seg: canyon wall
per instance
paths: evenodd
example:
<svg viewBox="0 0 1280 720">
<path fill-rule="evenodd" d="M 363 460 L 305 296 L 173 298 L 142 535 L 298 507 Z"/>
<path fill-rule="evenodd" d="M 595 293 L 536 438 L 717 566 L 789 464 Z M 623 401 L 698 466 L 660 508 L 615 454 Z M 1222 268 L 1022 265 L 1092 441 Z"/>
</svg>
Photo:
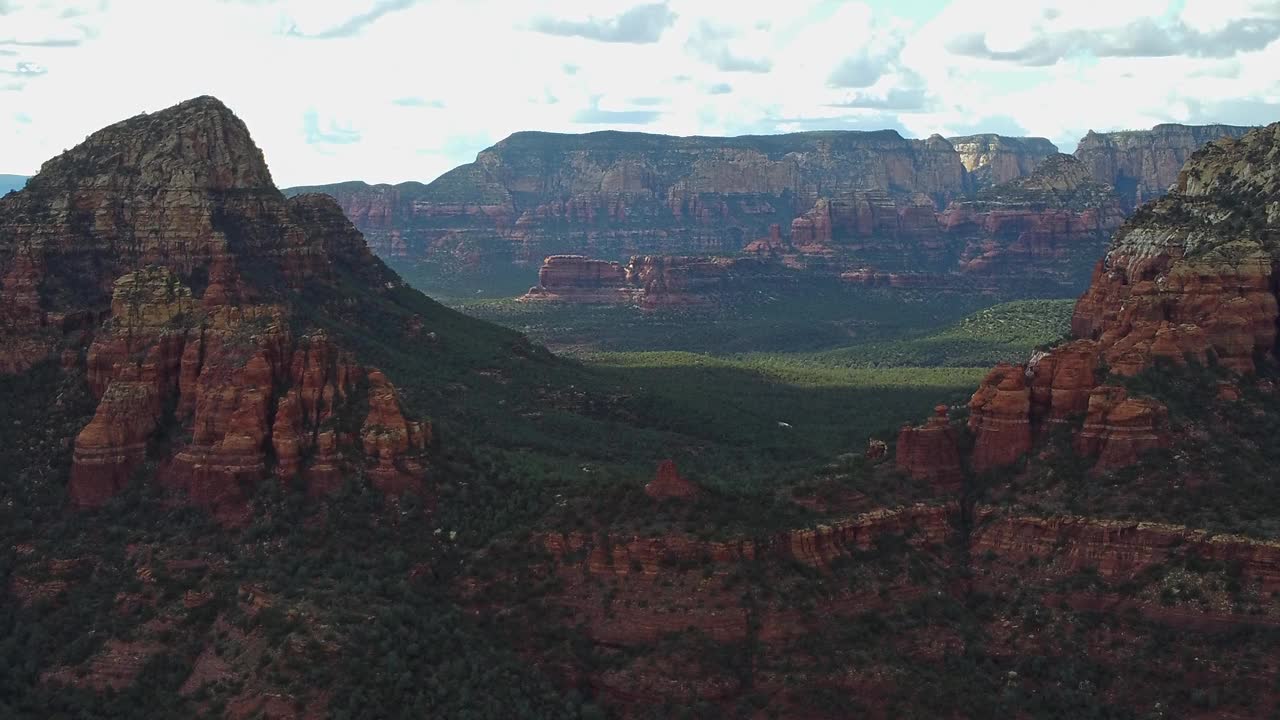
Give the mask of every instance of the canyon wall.
<svg viewBox="0 0 1280 720">
<path fill-rule="evenodd" d="M 1059 152 L 1058 148 L 1047 139 L 1036 137 L 1011 137 L 988 133 L 947 138 L 958 154 L 975 188 L 983 188 L 1007 182 L 1030 174 L 1046 158 Z"/>
<path fill-rule="evenodd" d="M 1149 130 L 1143 130 L 1097 133 L 1091 130 L 1080 141 L 1074 154 L 1087 166 L 1097 182 L 1114 185 L 1126 213 L 1145 203 L 1163 196 L 1176 181 L 1183 165 L 1195 152 L 1209 142 L 1226 137 L 1239 138 L 1253 128 L 1218 124 L 1197 126 L 1176 124 L 1160 124 Z"/>
<path fill-rule="evenodd" d="M 332 193 L 367 237 L 374 250 L 382 256 L 470 267 L 498 262 L 533 262 L 551 254 L 583 254 L 608 260 L 623 260 L 632 255 L 734 254 L 776 224 L 786 227 L 821 200 L 863 191 L 911 205 L 922 203 L 937 210 L 970 191 L 974 181 L 957 151 L 942 137 L 911 141 L 889 130 L 870 132 L 818 132 L 729 138 L 679 137 L 613 132 L 573 135 L 521 132 L 480 153 L 475 162 L 454 169 L 428 185 L 367 186 L 356 182 L 286 191 Z M 1039 150 L 1026 152 L 1012 140 L 996 149 L 975 150 L 969 160 L 973 167 L 998 165 L 1003 175 L 1012 167 L 1032 166 Z"/>
<path fill-rule="evenodd" d="M 1097 264 L 1091 285 L 1076 306 L 1072 320 L 1073 342 L 1035 356 L 1023 366 L 1000 366 L 989 375 L 970 402 L 970 425 L 976 436 L 973 464 L 978 471 L 1008 465 L 1032 449 L 1034 435 L 1058 423 L 1074 426 L 1077 449 L 1097 459 L 1100 470 L 1131 464 L 1148 450 L 1170 445 L 1165 408 L 1158 399 L 1135 397 L 1117 380 L 1104 377 L 1103 368 L 1115 378 L 1134 377 L 1156 363 L 1218 365 L 1241 375 L 1255 371 L 1257 360 L 1275 357 L 1278 310 L 1273 271 L 1276 260 L 1274 239 L 1280 230 L 1280 205 L 1274 199 L 1280 186 L 1280 124 L 1252 131 L 1242 138 L 1216 141 L 1197 152 L 1182 170 L 1171 194 L 1140 209 L 1115 235 L 1103 260 Z"/>
<path fill-rule="evenodd" d="M 995 288 L 1020 278 L 1054 282 L 1075 293 L 1087 283 L 1089 266 L 1123 216 L 1141 202 L 1161 195 L 1191 152 L 1214 138 L 1241 134 L 1245 127 L 1160 125 L 1151 131 L 1089 134 L 1074 155 L 1084 172 L 1070 168 L 1049 140 L 985 134 L 951 138 L 905 139 L 894 132 L 821 132 L 729 138 L 684 138 L 613 132 L 573 135 L 517 133 L 428 184 L 368 185 L 357 182 L 290 190 L 286 193 L 321 192 L 333 195 L 380 256 L 450 272 L 483 272 L 516 264 L 530 266 L 551 255 L 580 255 L 623 264 L 631 256 L 732 256 L 745 250 L 756 254 L 767 240 L 808 265 L 874 278 L 876 273 L 963 273 Z M 1049 161 L 1048 175 L 1072 178 L 1088 192 L 1068 193 L 1016 186 Z"/>
</svg>

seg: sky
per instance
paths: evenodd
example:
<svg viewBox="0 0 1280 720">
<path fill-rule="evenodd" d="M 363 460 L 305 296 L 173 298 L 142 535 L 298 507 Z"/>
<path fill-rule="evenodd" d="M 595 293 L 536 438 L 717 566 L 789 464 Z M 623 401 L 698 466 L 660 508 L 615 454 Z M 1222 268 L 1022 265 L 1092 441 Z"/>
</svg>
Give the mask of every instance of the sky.
<svg viewBox="0 0 1280 720">
<path fill-rule="evenodd" d="M 1069 153 L 1086 130 L 1141 129 L 1161 122 L 1259 124 L 1280 120 L 1280 0 L 322 0 L 0 0 L 0 173 L 34 174 L 42 163 L 106 124 L 203 94 L 219 96 L 247 123 L 280 186 L 359 179 L 371 182 L 428 181 L 519 129 L 582 133 L 610 129 L 685 135 L 741 135 L 824 129 L 895 129 L 909 138 L 987 132 L 1048 137 Z"/>
</svg>

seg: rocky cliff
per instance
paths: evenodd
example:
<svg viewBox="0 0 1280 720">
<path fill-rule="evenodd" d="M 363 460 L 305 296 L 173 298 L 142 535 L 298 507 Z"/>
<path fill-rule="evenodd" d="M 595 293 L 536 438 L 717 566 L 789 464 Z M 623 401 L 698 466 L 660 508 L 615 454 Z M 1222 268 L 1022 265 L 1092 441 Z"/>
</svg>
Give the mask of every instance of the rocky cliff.
<svg viewBox="0 0 1280 720">
<path fill-rule="evenodd" d="M 333 193 L 379 255 L 455 264 L 530 261 L 555 253 L 587 254 L 615 261 L 634 254 L 736 253 L 751 240 L 767 235 L 770 224 L 787 227 L 823 197 L 835 197 L 858 191 L 937 208 L 966 193 L 972 182 L 959 153 L 942 137 L 908 140 L 892 131 L 824 132 L 726 138 L 675 137 L 613 132 L 573 135 L 521 132 L 480 153 L 475 162 L 456 168 L 428 185 L 368 186 L 357 183 L 289 190 Z M 1008 153 L 1000 151 L 972 160 L 975 166 L 995 162 L 1008 173 Z"/>
<path fill-rule="evenodd" d="M 947 246 L 959 249 L 952 268 L 964 275 L 1011 287 L 1021 279 L 1055 282 L 1064 287 L 1082 287 L 1087 279 L 1087 266 L 1105 247 L 1110 234 L 1121 225 L 1125 216 L 1111 186 L 1091 180 L 1084 165 L 1069 155 L 1053 154 L 1046 156 L 1034 170 L 1023 176 L 979 191 L 972 199 L 954 201 L 938 216 L 939 234 Z"/>
<path fill-rule="evenodd" d="M 1031 449 L 1033 435 L 1056 423 L 1077 423 L 1077 449 L 1097 459 L 1101 468 L 1131 464 L 1144 452 L 1170 443 L 1163 405 L 1155 399 L 1134 397 L 1115 379 L 1136 376 L 1158 363 L 1216 365 L 1236 373 L 1253 373 L 1259 361 L 1274 359 L 1278 313 L 1273 268 L 1277 259 L 1276 234 L 1280 224 L 1280 124 L 1252 131 L 1242 138 L 1216 141 L 1195 154 L 1183 169 L 1170 195 L 1139 210 L 1115 235 L 1105 257 L 1096 268 L 1092 284 L 1077 305 L 1071 322 L 1075 341 L 1032 358 L 1025 366 L 1003 366 L 992 372 L 972 400 L 970 424 L 976 435 L 974 467 L 979 470 L 1006 465 Z"/>
<path fill-rule="evenodd" d="M 1036 137 L 1011 137 L 994 134 L 979 134 L 947 138 L 959 155 L 973 186 L 978 189 L 1007 182 L 1031 174 L 1042 160 L 1058 152 L 1058 148 L 1047 139 Z"/>
<path fill-rule="evenodd" d="M 1176 181 L 1183 165 L 1196 151 L 1207 143 L 1225 137 L 1241 137 L 1252 128 L 1224 125 L 1191 126 L 1178 124 L 1160 124 L 1149 130 L 1100 133 L 1090 131 L 1080 141 L 1074 154 L 1087 166 L 1096 181 L 1115 186 L 1124 208 L 1128 213 L 1138 206 L 1163 196 Z"/>
<path fill-rule="evenodd" d="M 893 132 L 830 132 L 735 138 L 683 138 L 612 132 L 583 135 L 517 133 L 431 183 L 369 186 L 359 182 L 288 190 L 333 195 L 379 255 L 449 271 L 488 272 L 515 264 L 530 265 L 549 255 L 570 254 L 621 262 L 634 255 L 731 255 L 742 251 L 793 256 L 796 265 L 850 272 L 872 267 L 884 273 L 963 273 L 995 287 L 1016 277 L 1036 282 L 1052 281 L 1076 291 L 1087 283 L 1087 268 L 1121 218 L 1141 201 L 1162 194 L 1190 153 L 1210 139 L 1242 132 L 1242 127 L 1162 125 L 1151 131 L 1089 135 L 1081 144 L 1074 167 L 1046 139 L 984 135 L 908 141 Z M 1017 186 L 1044 164 L 1037 186 Z M 1069 180 L 1075 190 L 1040 182 L 1047 177 Z"/>
<path fill-rule="evenodd" d="M 71 368 L 82 367 L 98 403 L 95 416 L 76 438 L 69 491 L 73 504 L 101 505 L 129 481 L 149 457 L 160 462 L 160 479 L 183 488 L 194 503 L 229 511 L 242 507 L 249 488 L 272 474 L 287 480 L 300 473 L 316 492 L 334 489 L 353 473 L 366 473 L 390 490 L 414 486 L 424 473 L 419 457 L 431 436 L 428 424 L 405 420 L 391 384 L 301 318 L 300 297 L 316 288 L 346 284 L 377 295 L 402 285 L 397 277 L 375 258 L 333 199 L 319 194 L 286 198 L 274 187 L 265 161 L 242 122 L 216 99 L 203 97 L 110 126 L 46 163 L 23 191 L 0 198 L 0 372 L 19 373 L 58 353 Z M 156 458 L 158 437 L 178 435 Z"/>
</svg>

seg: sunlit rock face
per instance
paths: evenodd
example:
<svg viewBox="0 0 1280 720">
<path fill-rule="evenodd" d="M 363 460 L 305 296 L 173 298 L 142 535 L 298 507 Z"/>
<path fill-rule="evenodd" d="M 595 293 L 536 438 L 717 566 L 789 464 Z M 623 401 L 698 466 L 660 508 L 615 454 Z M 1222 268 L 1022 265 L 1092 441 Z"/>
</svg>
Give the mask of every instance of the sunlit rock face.
<svg viewBox="0 0 1280 720">
<path fill-rule="evenodd" d="M 1036 438 L 1056 425 L 1072 428 L 1075 449 L 1103 470 L 1132 465 L 1147 451 L 1171 445 L 1166 407 L 1154 399 L 1134 396 L 1104 374 L 1132 378 L 1159 362 L 1218 364 L 1242 376 L 1255 371 L 1258 360 L 1275 357 L 1279 313 L 1273 272 L 1279 257 L 1274 241 L 1280 225 L 1280 123 L 1251 131 L 1239 139 L 1227 138 L 1209 144 L 1191 157 L 1168 195 L 1139 209 L 1115 234 L 1104 259 L 1097 264 L 1090 287 L 1077 303 L 1072 320 L 1073 341 L 1036 356 L 1024 365 L 1001 365 L 989 374 L 971 400 L 969 426 L 976 437 L 971 462 L 977 472 L 1008 466 L 1032 450 Z M 1238 388 L 1221 390 L 1224 397 L 1240 397 Z"/>
<path fill-rule="evenodd" d="M 1240 126 L 1214 125 L 1193 126 L 1177 124 L 1160 124 L 1149 130 L 1100 133 L 1090 131 L 1080 141 L 1074 154 L 1089 170 L 1096 181 L 1117 186 L 1119 197 L 1126 211 L 1163 196 L 1178 180 L 1179 171 L 1192 155 L 1207 143 L 1223 138 L 1239 138 L 1254 128 Z"/>
</svg>

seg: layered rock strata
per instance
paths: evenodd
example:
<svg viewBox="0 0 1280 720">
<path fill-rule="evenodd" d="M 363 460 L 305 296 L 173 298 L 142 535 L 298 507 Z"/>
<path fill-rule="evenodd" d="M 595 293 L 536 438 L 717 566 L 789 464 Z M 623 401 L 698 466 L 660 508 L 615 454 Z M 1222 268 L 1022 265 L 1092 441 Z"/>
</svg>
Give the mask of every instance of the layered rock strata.
<svg viewBox="0 0 1280 720">
<path fill-rule="evenodd" d="M 99 405 L 93 419 L 76 437 L 69 493 L 75 505 L 102 505 L 150 459 L 158 462 L 163 478 L 184 488 L 194 503 L 220 508 L 241 504 L 249 487 L 273 473 L 285 479 L 301 473 L 316 491 L 334 488 L 341 479 L 366 470 L 384 485 L 402 487 L 423 474 L 418 460 L 430 435 L 425 426 L 405 421 L 393 390 L 381 374 L 362 366 L 322 333 L 306 332 L 294 305 L 302 292 L 338 284 L 338 274 L 376 294 L 401 284 L 375 257 L 330 197 L 306 194 L 286 200 L 273 185 L 263 157 L 240 120 L 215 99 L 205 97 L 110 126 L 46 164 L 22 191 L 0 199 L 0 372 L 21 372 L 51 354 L 74 358 L 87 345 L 84 371 Z M 362 429 L 346 430 L 343 420 L 368 399 L 369 410 Z"/>
<path fill-rule="evenodd" d="M 1149 130 L 1096 133 L 1091 130 L 1079 142 L 1074 155 L 1088 167 L 1095 181 L 1115 186 L 1122 203 L 1127 211 L 1163 196 L 1178 180 L 1179 172 L 1190 157 L 1207 143 L 1223 138 L 1239 138 L 1254 128 L 1219 124 L 1198 126 L 1175 124 L 1160 124 Z"/>
<path fill-rule="evenodd" d="M 972 465 L 979 472 L 1010 465 L 1032 449 L 1036 438 L 1051 426 L 1064 425 L 1072 429 L 1076 450 L 1096 460 L 1097 469 L 1111 469 L 1135 463 L 1145 452 L 1171 445 L 1166 408 L 1155 399 L 1133 396 L 1117 382 L 1107 383 L 1102 375 L 1135 376 L 1158 362 L 1217 364 L 1242 375 L 1254 371 L 1259 359 L 1274 357 L 1280 313 L 1272 271 L 1278 259 L 1274 243 L 1280 224 L 1280 128 L 1280 124 L 1252 131 L 1242 138 L 1218 140 L 1196 153 L 1183 169 L 1171 194 L 1139 210 L 1115 235 L 1105 257 L 1096 268 L 1091 286 L 1076 305 L 1072 320 L 1073 341 L 1045 353 L 1038 353 L 1025 365 L 1002 365 L 991 372 L 971 399 L 969 425 L 975 436 Z"/>
<path fill-rule="evenodd" d="M 963 481 L 963 474 L 960 452 L 956 435 L 950 424 L 947 406 L 941 405 L 935 408 L 935 415 L 919 428 L 907 425 L 900 430 L 897 441 L 896 458 L 897 469 L 916 480 L 928 483 L 940 491 L 954 493 L 960 491 Z"/>
<path fill-rule="evenodd" d="M 978 189 L 1007 182 L 1031 174 L 1044 159 L 1058 152 L 1058 148 L 1047 139 L 1038 137 L 1011 137 L 994 134 L 980 134 L 947 138 L 959 155 L 973 185 Z"/>
<path fill-rule="evenodd" d="M 517 133 L 431 183 L 369 186 L 359 182 L 289 190 L 332 194 L 381 256 L 448 269 L 483 272 L 512 264 L 529 265 L 549 255 L 580 255 L 622 262 L 630 256 L 749 255 L 799 258 L 798 267 L 838 260 L 842 271 L 870 264 L 885 272 L 967 273 L 1002 284 L 1029 276 L 1083 288 L 1090 262 L 1127 211 L 1164 192 L 1184 160 L 1206 141 L 1243 132 L 1243 127 L 1169 125 L 1142 132 L 1089 134 L 1075 155 L 1089 185 L 1102 191 L 1086 203 L 1082 192 L 1072 201 L 1048 192 L 1035 197 L 1009 185 L 1064 157 L 1046 139 L 986 135 L 908 140 L 891 131 L 801 133 L 768 137 L 684 138 L 612 132 L 577 135 Z"/>
</svg>

